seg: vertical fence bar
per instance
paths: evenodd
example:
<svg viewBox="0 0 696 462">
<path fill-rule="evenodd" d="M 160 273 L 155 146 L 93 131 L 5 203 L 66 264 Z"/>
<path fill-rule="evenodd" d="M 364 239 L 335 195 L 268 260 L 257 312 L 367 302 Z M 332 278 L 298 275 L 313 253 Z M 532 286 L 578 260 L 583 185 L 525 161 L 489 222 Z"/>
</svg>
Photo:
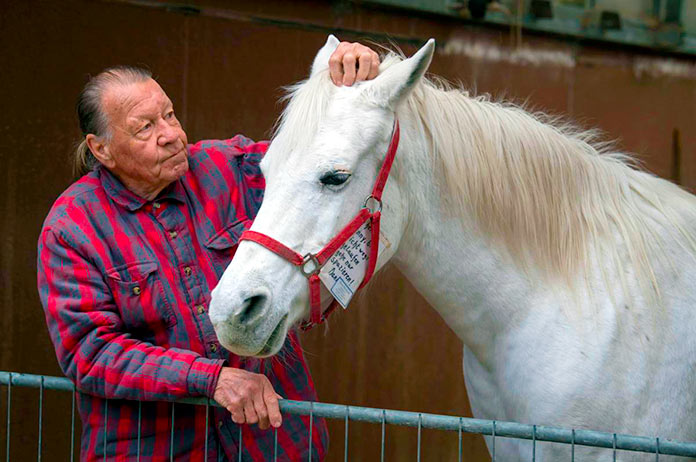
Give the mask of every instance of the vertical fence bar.
<svg viewBox="0 0 696 462">
<path fill-rule="evenodd" d="M 417 450 L 417 461 L 420 462 L 421 460 L 421 444 L 422 422 L 422 415 L 420 412 L 418 415 L 418 429 Z"/>
<path fill-rule="evenodd" d="M 657 437 L 656 440 L 656 459 L 655 457 L 656 462 L 659 462 L 659 437 Z"/>
<path fill-rule="evenodd" d="M 386 412 L 383 408 L 382 410 L 381 433 L 381 443 L 380 462 L 384 462 L 385 456 L 385 443 L 386 421 Z"/>
<path fill-rule="evenodd" d="M 7 393 L 7 417 L 6 440 L 6 462 L 10 462 L 10 448 L 11 426 L 11 400 L 12 378 L 12 373 L 9 373 L 9 377 Z"/>
<path fill-rule="evenodd" d="M 532 462 L 535 462 L 536 458 L 535 459 L 536 451 L 536 425 L 533 425 L 532 438 Z"/>
<path fill-rule="evenodd" d="M 205 416 L 205 434 L 204 449 L 204 453 L 205 461 L 208 462 L 208 446 L 209 426 L 209 422 L 210 400 L 209 396 L 206 401 Z"/>
<path fill-rule="evenodd" d="M 458 462 L 462 462 L 463 456 L 462 432 L 463 420 L 460 416 L 459 420 L 458 437 Z"/>
<path fill-rule="evenodd" d="M 616 462 L 616 451 L 617 453 L 616 446 L 616 433 L 614 433 L 613 436 L 612 448 L 613 450 L 613 462 Z"/>
<path fill-rule="evenodd" d="M 277 462 L 278 450 L 278 430 L 276 427 L 274 430 L 274 462 Z"/>
<path fill-rule="evenodd" d="M 349 414 L 350 410 L 349 406 L 346 405 L 345 421 L 344 438 L 344 462 L 348 462 L 348 444 L 349 424 Z"/>
<path fill-rule="evenodd" d="M 142 417 L 142 401 L 138 401 L 138 418 L 137 441 L 137 462 L 140 462 L 141 444 L 141 439 Z"/>
<path fill-rule="evenodd" d="M 496 443 L 496 422 L 494 419 L 492 422 L 492 445 L 491 443 L 492 449 L 492 462 L 496 462 L 496 453 L 495 449 Z"/>
<path fill-rule="evenodd" d="M 75 419 L 75 415 L 76 393 L 76 387 L 73 383 L 73 389 L 71 394 L 72 398 L 71 403 L 71 430 L 70 453 L 70 462 L 74 462 L 74 441 Z"/>
<path fill-rule="evenodd" d="M 171 419 L 170 423 L 171 427 L 170 436 L 170 462 L 173 462 L 174 458 L 173 459 L 174 445 L 174 435 L 175 413 L 175 403 L 171 403 Z"/>
<path fill-rule="evenodd" d="M 106 452 L 107 442 L 107 432 L 108 426 L 107 422 L 108 412 L 108 399 L 104 399 L 104 425 L 103 448 L 103 461 L 106 462 L 106 458 L 107 450 Z"/>
<path fill-rule="evenodd" d="M 239 428 L 238 433 L 238 462 L 242 462 L 243 445 L 242 440 L 243 442 L 242 425 L 243 424 L 239 424 L 238 427 Z"/>
<path fill-rule="evenodd" d="M 575 429 L 572 429 L 571 434 L 571 462 L 573 462 L 576 460 L 574 459 L 575 453 Z"/>
<path fill-rule="evenodd" d="M 314 406 L 313 400 L 310 404 L 309 425 L 309 450 L 308 461 L 311 462 L 312 460 L 312 452 L 313 446 L 312 448 L 313 426 L 313 404 Z"/>
<path fill-rule="evenodd" d="M 42 436 L 42 415 L 43 405 L 44 383 L 44 376 L 42 375 L 40 379 L 39 407 L 38 432 L 39 432 L 38 439 L 38 446 L 37 461 L 41 462 Z"/>
</svg>

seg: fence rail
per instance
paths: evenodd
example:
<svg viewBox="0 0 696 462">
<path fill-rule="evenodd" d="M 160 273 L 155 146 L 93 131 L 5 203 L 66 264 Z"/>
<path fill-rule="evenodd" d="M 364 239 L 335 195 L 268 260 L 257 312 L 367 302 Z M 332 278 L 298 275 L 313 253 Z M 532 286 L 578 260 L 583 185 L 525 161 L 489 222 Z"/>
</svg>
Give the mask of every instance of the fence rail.
<svg viewBox="0 0 696 462">
<path fill-rule="evenodd" d="M 615 456 L 617 449 L 655 454 L 657 461 L 660 455 L 676 455 L 696 458 L 696 442 L 674 441 L 657 437 L 637 436 L 579 429 L 573 429 L 499 421 L 423 413 L 313 402 L 297 401 L 284 399 L 280 401 L 280 410 L 285 413 L 336 419 L 345 420 L 345 460 L 348 455 L 348 422 L 352 420 L 382 424 L 382 461 L 384 457 L 385 425 L 400 425 L 418 428 L 418 460 L 420 460 L 421 429 L 428 428 L 457 432 L 459 439 L 459 460 L 462 461 L 462 433 L 471 433 L 491 436 L 493 440 L 492 445 L 492 455 L 495 462 L 495 438 L 502 437 L 531 440 L 533 444 L 531 460 L 535 460 L 536 442 L 547 442 L 564 443 L 570 445 L 571 461 L 574 461 L 575 445 L 613 449 Z M 72 382 L 66 378 L 0 371 L 0 385 L 7 385 L 7 437 L 6 460 L 9 462 L 11 422 L 10 418 L 11 404 L 11 391 L 13 386 L 39 388 L 39 413 L 38 460 L 41 461 L 41 454 L 43 391 L 46 389 L 73 392 L 77 391 Z M 205 398 L 188 398 L 176 402 L 199 405 L 218 404 Z M 73 404 L 72 430 L 74 433 L 74 395 Z M 71 439 L 71 457 L 73 447 Z"/>
</svg>

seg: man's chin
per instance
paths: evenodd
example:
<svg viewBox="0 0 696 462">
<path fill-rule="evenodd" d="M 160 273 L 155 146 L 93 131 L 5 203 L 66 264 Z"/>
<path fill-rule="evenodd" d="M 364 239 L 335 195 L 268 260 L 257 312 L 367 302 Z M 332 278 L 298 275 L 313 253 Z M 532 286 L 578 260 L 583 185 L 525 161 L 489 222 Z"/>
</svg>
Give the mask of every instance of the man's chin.
<svg viewBox="0 0 696 462">
<path fill-rule="evenodd" d="M 189 168 L 188 159 L 184 154 L 180 160 L 178 153 L 177 155 L 168 160 L 167 162 L 175 162 L 174 164 L 169 166 L 171 172 L 170 177 L 172 181 L 177 180 L 187 173 Z"/>
</svg>

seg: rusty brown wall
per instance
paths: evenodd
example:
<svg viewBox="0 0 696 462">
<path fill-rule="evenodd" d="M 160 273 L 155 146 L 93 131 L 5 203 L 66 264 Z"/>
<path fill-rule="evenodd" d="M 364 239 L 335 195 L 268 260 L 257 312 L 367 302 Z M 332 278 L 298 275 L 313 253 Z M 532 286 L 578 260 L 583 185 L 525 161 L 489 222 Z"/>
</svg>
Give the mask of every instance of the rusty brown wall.
<svg viewBox="0 0 696 462">
<path fill-rule="evenodd" d="M 73 110 L 75 98 L 87 76 L 111 64 L 132 63 L 150 66 L 174 102 L 191 140 L 229 136 L 240 132 L 257 139 L 266 137 L 281 107 L 277 103 L 281 86 L 303 78 L 328 31 L 336 30 L 342 39 L 365 39 L 373 33 L 414 40 L 397 42 L 410 54 L 415 43 L 434 36 L 440 46 L 431 70 L 477 91 L 503 95 L 554 113 L 568 115 L 585 125 L 600 127 L 659 175 L 670 177 L 674 169 L 673 134 L 678 132 L 681 148 L 681 177 L 686 187 L 696 187 L 696 83 L 693 76 L 693 60 L 676 60 L 687 72 L 640 72 L 640 61 L 650 57 L 634 50 L 611 49 L 541 37 L 524 37 L 524 45 L 533 50 L 557 51 L 573 57 L 570 65 L 520 63 L 504 56 L 511 48 L 510 32 L 388 10 L 374 10 L 347 2 L 295 1 L 246 2 L 203 0 L 194 3 L 201 11 L 161 8 L 162 3 L 65 1 L 0 3 L 0 303 L 0 369 L 45 374 L 60 374 L 46 330 L 35 286 L 35 244 L 41 223 L 54 199 L 72 181 L 67 159 L 78 132 Z M 394 269 L 388 269 L 350 310 L 335 315 L 328 326 L 315 329 L 303 337 L 321 401 L 462 415 L 470 415 L 460 364 L 460 343 L 433 310 Z M 12 460 L 29 460 L 37 456 L 37 391 L 14 389 L 12 404 Z M 70 422 L 70 397 L 59 393 L 46 393 L 43 420 L 44 460 L 67 460 Z M 350 426 L 351 460 L 373 460 L 379 456 L 379 426 L 356 424 Z M 423 437 L 423 460 L 450 460 L 456 455 L 457 435 L 425 430 Z M 411 459 L 416 448 L 416 432 L 409 429 L 387 428 L 387 460 Z M 480 42 L 504 52 L 502 59 L 453 51 L 445 54 L 446 44 Z M 481 437 L 464 437 L 465 461 L 488 460 Z M 331 461 L 343 458 L 343 423 L 331 423 L 332 440 Z M 6 400 L 2 398 L 0 416 L 5 416 Z M 6 447 L 1 427 L 0 448 Z"/>
</svg>

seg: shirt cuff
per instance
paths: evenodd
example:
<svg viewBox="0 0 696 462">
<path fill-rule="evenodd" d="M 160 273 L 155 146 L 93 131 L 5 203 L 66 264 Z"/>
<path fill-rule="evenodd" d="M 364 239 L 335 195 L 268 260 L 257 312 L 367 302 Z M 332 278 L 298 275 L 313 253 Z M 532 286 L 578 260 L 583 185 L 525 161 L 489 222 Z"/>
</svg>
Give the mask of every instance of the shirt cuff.
<svg viewBox="0 0 696 462">
<path fill-rule="evenodd" d="M 205 396 L 213 398 L 219 374 L 225 361 L 222 359 L 212 359 L 201 357 L 195 359 L 190 368 L 187 375 L 187 384 L 189 394 L 193 396 Z"/>
</svg>

